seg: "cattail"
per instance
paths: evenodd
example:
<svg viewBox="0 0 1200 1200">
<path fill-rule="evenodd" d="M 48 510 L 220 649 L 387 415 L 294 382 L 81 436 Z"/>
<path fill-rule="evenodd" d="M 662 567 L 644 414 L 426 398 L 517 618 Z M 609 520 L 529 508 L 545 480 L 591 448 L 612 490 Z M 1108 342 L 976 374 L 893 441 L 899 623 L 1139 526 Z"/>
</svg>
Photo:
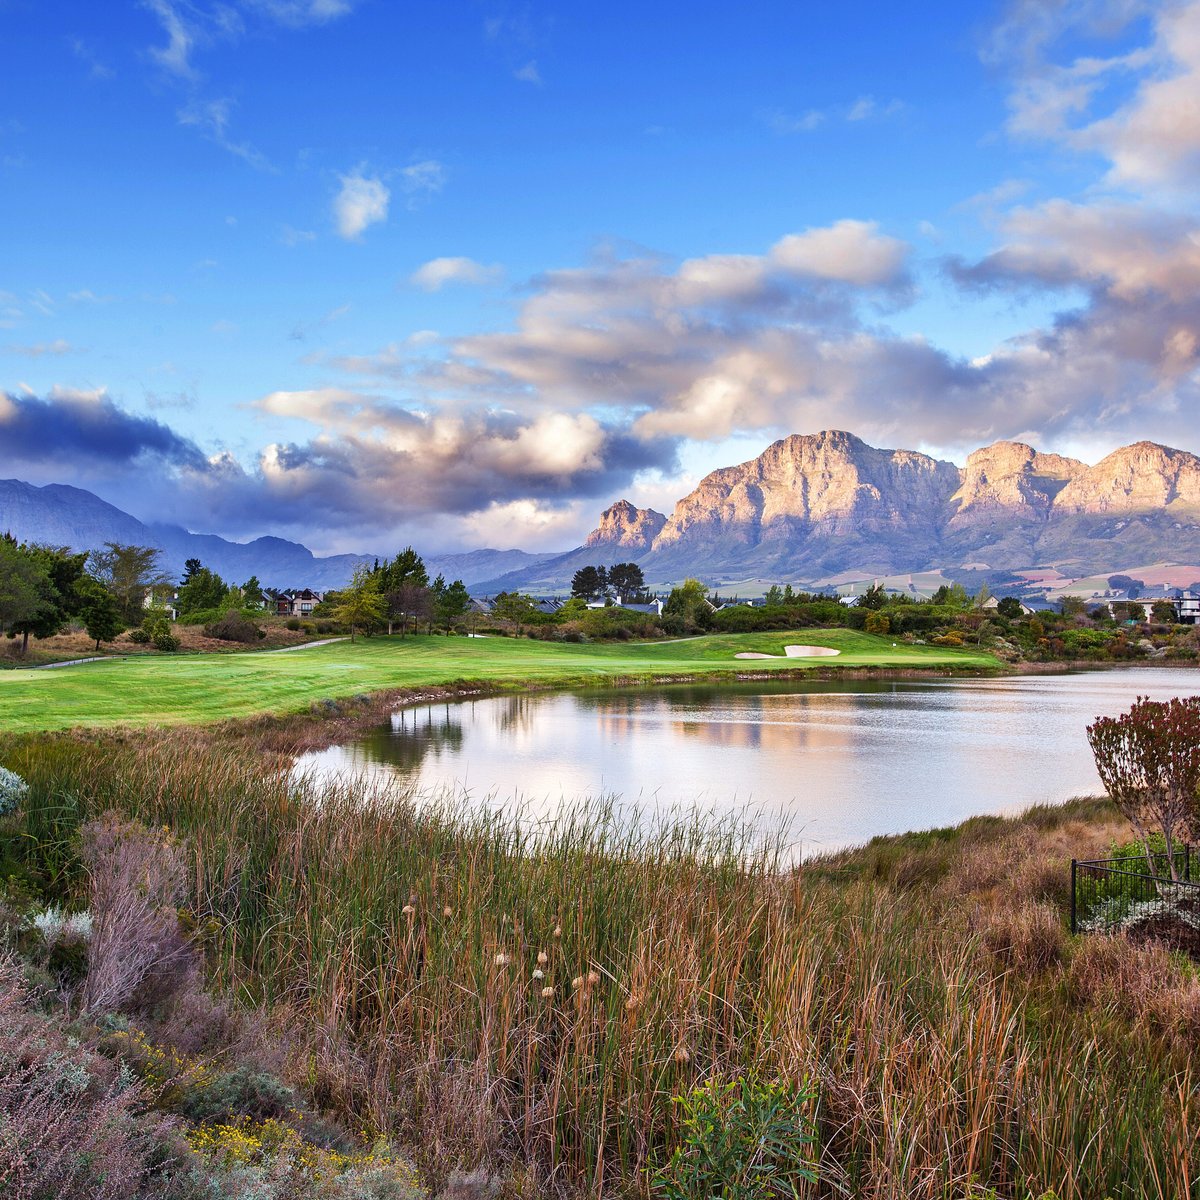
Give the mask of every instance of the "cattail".
<svg viewBox="0 0 1200 1200">
<path fill-rule="evenodd" d="M 543 951 L 539 951 L 537 958 L 537 963 L 542 967 L 548 963 L 548 955 Z"/>
<path fill-rule="evenodd" d="M 552 986 L 547 986 L 542 989 L 541 994 L 544 999 L 550 999 L 554 997 L 555 993 L 555 988 Z"/>
<path fill-rule="evenodd" d="M 533 979 L 540 980 L 544 978 L 544 972 L 540 969 L 535 969 L 532 975 Z"/>
<path fill-rule="evenodd" d="M 580 989 L 584 985 L 585 979 L 583 976 L 578 976 L 572 979 L 572 988 L 576 990 Z"/>
<path fill-rule="evenodd" d="M 499 967 L 504 967 L 511 961 L 507 954 L 501 952 L 496 954 L 494 960 L 495 965 Z"/>
<path fill-rule="evenodd" d="M 686 1046 L 680 1045 L 675 1051 L 673 1056 L 676 1063 L 681 1065 L 685 1065 L 690 1062 L 691 1056 Z"/>
</svg>

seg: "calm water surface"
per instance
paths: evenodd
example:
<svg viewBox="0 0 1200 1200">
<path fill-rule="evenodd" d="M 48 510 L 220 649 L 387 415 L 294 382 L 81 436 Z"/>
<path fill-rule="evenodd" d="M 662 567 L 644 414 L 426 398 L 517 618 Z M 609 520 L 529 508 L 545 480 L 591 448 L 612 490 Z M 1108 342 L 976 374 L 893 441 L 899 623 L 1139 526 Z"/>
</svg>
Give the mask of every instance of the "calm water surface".
<svg viewBox="0 0 1200 1200">
<path fill-rule="evenodd" d="M 454 791 L 501 806 L 524 805 L 537 816 L 589 797 L 617 795 L 625 804 L 751 814 L 764 833 L 784 828 L 805 853 L 861 842 L 873 836 L 955 823 L 975 814 L 1009 812 L 1101 791 L 1084 730 L 1098 714 L 1116 715 L 1141 694 L 1157 699 L 1200 693 L 1200 671 L 1177 668 L 1118 670 L 988 679 L 671 686 L 653 690 L 547 693 L 428 705 L 398 711 L 386 726 L 348 745 L 302 757 L 301 769 L 396 776 L 426 791 Z"/>
</svg>

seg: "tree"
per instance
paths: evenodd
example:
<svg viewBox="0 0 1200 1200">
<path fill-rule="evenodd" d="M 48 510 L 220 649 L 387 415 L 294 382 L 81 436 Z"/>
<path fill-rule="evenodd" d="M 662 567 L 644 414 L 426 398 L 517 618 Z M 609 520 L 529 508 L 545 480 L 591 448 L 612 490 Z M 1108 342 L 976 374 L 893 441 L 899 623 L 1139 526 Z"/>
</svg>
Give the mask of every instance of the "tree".
<svg viewBox="0 0 1200 1200">
<path fill-rule="evenodd" d="M 997 613 L 1006 619 L 1010 620 L 1019 618 L 1022 614 L 1023 610 L 1020 600 L 1012 596 L 1004 596 L 997 604 Z"/>
<path fill-rule="evenodd" d="M 537 601 L 531 596 L 516 592 L 501 592 L 495 597 L 493 613 L 497 618 L 511 622 L 516 626 L 516 636 L 521 636 L 524 625 L 541 612 Z"/>
<path fill-rule="evenodd" d="M 938 588 L 932 596 L 931 601 L 934 605 L 943 605 L 952 607 L 965 608 L 970 605 L 971 600 L 962 584 L 958 583 L 952 583 Z"/>
<path fill-rule="evenodd" d="M 435 588 L 433 602 L 434 616 L 444 627 L 447 633 L 455 622 L 465 616 L 470 607 L 470 595 L 462 580 L 456 580 L 447 586 L 442 580 L 443 585 L 440 591 Z"/>
<path fill-rule="evenodd" d="M 980 587 L 974 598 L 974 607 L 981 610 L 991 597 L 990 589 L 985 581 Z"/>
<path fill-rule="evenodd" d="M 1159 623 L 1174 623 L 1179 619 L 1175 604 L 1170 601 L 1163 600 L 1154 602 L 1151 608 L 1151 619 Z"/>
<path fill-rule="evenodd" d="M 783 592 L 779 585 L 773 584 L 766 592 L 764 598 L 764 604 L 767 606 L 778 606 L 782 603 L 783 597 Z"/>
<path fill-rule="evenodd" d="M 1172 879 L 1177 878 L 1173 852 L 1177 837 L 1195 832 L 1199 821 L 1197 790 L 1200 786 L 1200 697 L 1157 702 L 1140 696 L 1128 712 L 1116 717 L 1099 717 L 1086 731 L 1101 779 L 1109 795 L 1129 821 L 1143 844 L 1152 871 L 1150 837 L 1155 828 L 1163 833 Z"/>
<path fill-rule="evenodd" d="M 198 571 L 202 569 L 202 563 L 200 559 L 192 557 L 185 560 L 183 577 L 180 582 L 181 587 L 186 586 Z"/>
<path fill-rule="evenodd" d="M 425 563 L 412 547 L 408 546 L 398 554 L 394 560 L 387 561 L 376 569 L 385 600 L 389 636 L 393 631 L 393 623 L 400 619 L 402 637 L 406 634 L 408 618 L 419 619 L 427 606 L 424 602 L 427 598 L 429 581 Z"/>
<path fill-rule="evenodd" d="M 385 606 L 378 578 L 373 571 L 363 565 L 355 569 L 350 585 L 340 593 L 334 612 L 335 619 L 349 626 L 353 643 L 357 629 L 368 633 L 372 626 L 383 622 Z"/>
<path fill-rule="evenodd" d="M 711 610 L 707 600 L 708 587 L 694 578 L 688 578 L 680 585 L 672 590 L 663 608 L 663 617 L 673 619 L 671 624 L 679 624 L 685 631 L 707 625 Z"/>
<path fill-rule="evenodd" d="M 875 583 L 859 596 L 855 602 L 855 607 L 871 610 L 877 610 L 883 607 L 888 601 L 888 595 L 886 590 L 880 583 Z"/>
<path fill-rule="evenodd" d="M 224 580 L 211 570 L 202 566 L 192 572 L 190 579 L 179 589 L 176 601 L 177 610 L 182 615 L 222 608 L 226 605 L 230 589 Z"/>
<path fill-rule="evenodd" d="M 622 603 L 629 602 L 632 597 L 641 595 L 645 588 L 645 579 L 641 568 L 635 562 L 613 564 L 607 571 L 607 583 L 616 593 L 618 598 Z"/>
<path fill-rule="evenodd" d="M 44 574 L 45 578 L 39 587 L 40 599 L 36 610 L 25 619 L 14 623 L 9 631 L 23 636 L 22 654 L 26 653 L 30 635 L 40 639 L 53 636 L 61 631 L 77 611 L 76 584 L 82 576 L 88 555 L 72 553 L 69 548 L 32 544 L 19 546 L 18 550 Z"/>
<path fill-rule="evenodd" d="M 103 583 L 89 576 L 84 576 L 78 582 L 75 589 L 79 605 L 78 613 L 89 636 L 95 639 L 96 651 L 100 650 L 101 642 L 112 642 L 125 627 L 120 608 L 116 599 Z"/>
<path fill-rule="evenodd" d="M 589 565 L 581 568 L 573 574 L 571 594 L 587 601 L 594 600 L 606 591 L 607 583 L 607 573 L 604 569 Z"/>
<path fill-rule="evenodd" d="M 256 575 L 252 575 L 241 587 L 243 603 L 246 607 L 261 608 L 265 601 L 265 595 Z"/>
<path fill-rule="evenodd" d="M 42 567 L 19 549 L 14 539 L 7 537 L 0 538 L 0 631 L 11 634 L 19 624 L 35 618 L 45 601 L 47 591 L 50 585 L 48 575 Z"/>
<path fill-rule="evenodd" d="M 171 582 L 160 566 L 161 552 L 158 548 L 107 542 L 103 551 L 93 553 L 91 557 L 92 574 L 102 582 L 117 599 L 123 617 L 128 624 L 138 623 L 146 594 L 151 588 Z"/>
</svg>

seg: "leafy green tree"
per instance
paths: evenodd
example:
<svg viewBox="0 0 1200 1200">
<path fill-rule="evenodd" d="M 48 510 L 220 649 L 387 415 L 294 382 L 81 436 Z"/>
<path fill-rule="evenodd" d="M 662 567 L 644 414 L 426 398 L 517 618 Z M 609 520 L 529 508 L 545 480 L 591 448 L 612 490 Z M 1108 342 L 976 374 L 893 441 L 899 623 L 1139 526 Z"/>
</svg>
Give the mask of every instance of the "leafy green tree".
<svg viewBox="0 0 1200 1200">
<path fill-rule="evenodd" d="M 243 605 L 252 608 L 261 608 L 265 602 L 265 596 L 261 585 L 256 575 L 252 575 L 241 587 Z"/>
<path fill-rule="evenodd" d="M 622 603 L 631 602 L 633 597 L 641 595 L 646 587 L 643 571 L 635 562 L 613 564 L 608 568 L 607 581 L 609 587 L 616 592 L 618 598 Z"/>
<path fill-rule="evenodd" d="M 230 598 L 228 586 L 221 576 L 209 569 L 202 566 L 193 572 L 187 583 L 180 587 L 176 601 L 177 610 L 182 615 L 225 607 Z M 235 598 L 234 607 L 238 606 L 241 596 Z"/>
<path fill-rule="evenodd" d="M 943 605 L 958 608 L 964 608 L 969 607 L 971 600 L 962 584 L 956 582 L 948 585 L 941 585 L 934 594 L 931 602 L 935 605 Z"/>
<path fill-rule="evenodd" d="M 186 586 L 198 571 L 202 569 L 202 563 L 200 559 L 194 557 L 185 560 L 183 577 L 180 582 L 180 586 Z"/>
<path fill-rule="evenodd" d="M 686 632 L 705 627 L 710 623 L 711 609 L 707 599 L 708 587 L 694 578 L 689 578 L 672 590 L 663 608 L 663 617 L 669 621 L 669 626 Z"/>
<path fill-rule="evenodd" d="M 146 593 L 157 586 L 169 584 L 170 580 L 161 567 L 161 552 L 158 548 L 107 542 L 103 551 L 93 553 L 90 557 L 91 573 L 105 584 L 117 599 L 126 624 L 136 624 L 140 621 Z"/>
<path fill-rule="evenodd" d="M 76 583 L 75 590 L 78 601 L 78 613 L 89 636 L 95 640 L 97 652 L 103 642 L 111 642 L 120 634 L 124 627 L 121 610 L 116 599 L 103 583 L 89 576 L 84 576 Z"/>
<path fill-rule="evenodd" d="M 856 607 L 868 610 L 878 610 L 886 605 L 889 598 L 886 590 L 880 583 L 875 583 L 859 596 L 855 602 Z"/>
<path fill-rule="evenodd" d="M 581 597 L 572 597 L 562 604 L 554 615 L 555 622 L 561 623 L 581 619 L 588 611 L 586 603 Z"/>
<path fill-rule="evenodd" d="M 1179 617 L 1175 606 L 1171 601 L 1156 601 L 1151 607 L 1151 616 L 1154 621 L 1160 623 L 1175 623 Z"/>
<path fill-rule="evenodd" d="M 466 615 L 470 607 L 470 596 L 467 588 L 461 580 L 456 580 L 446 586 L 443 579 L 441 591 L 437 590 L 435 581 L 433 604 L 433 616 L 448 633 L 454 623 Z"/>
<path fill-rule="evenodd" d="M 501 592 L 495 597 L 493 613 L 497 618 L 510 622 L 516 627 L 516 636 L 521 636 L 524 625 L 529 624 L 531 620 L 540 614 L 539 605 L 533 597 L 517 592 Z"/>
<path fill-rule="evenodd" d="M 340 593 L 334 612 L 334 618 L 349 626 L 352 643 L 358 630 L 368 633 L 373 626 L 381 624 L 384 619 L 385 605 L 378 578 L 372 570 L 363 565 L 355 569 L 350 585 Z"/>
<path fill-rule="evenodd" d="M 783 597 L 783 592 L 778 584 L 773 584 L 767 591 L 764 596 L 764 603 L 766 606 L 777 607 L 782 603 Z"/>
<path fill-rule="evenodd" d="M 27 652 L 30 634 L 39 640 L 60 633 L 77 611 L 76 584 L 83 575 L 88 553 L 75 554 L 67 547 L 56 547 L 33 544 L 20 546 L 18 550 L 45 573 L 45 581 L 40 587 L 40 602 L 35 613 L 24 620 L 13 624 L 11 632 L 23 636 L 22 653 Z"/>
<path fill-rule="evenodd" d="M 605 568 L 589 565 L 581 568 L 573 574 L 571 594 L 586 601 L 595 600 L 606 591 L 608 580 Z"/>
<path fill-rule="evenodd" d="M 50 585 L 49 576 L 43 567 L 20 550 L 14 538 L 0 538 L 0 630 L 11 635 L 19 624 L 35 619 L 44 604 Z"/>
<path fill-rule="evenodd" d="M 1011 620 L 1019 618 L 1023 611 L 1021 601 L 1015 597 L 1007 596 L 999 600 L 996 610 L 998 614 L 1006 619 Z"/>
<path fill-rule="evenodd" d="M 409 620 L 418 621 L 425 615 L 428 604 L 429 579 L 425 563 L 412 547 L 408 546 L 398 554 L 394 560 L 386 561 L 376 571 L 385 601 L 389 635 L 391 635 L 396 621 L 400 621 L 402 637 L 406 635 Z"/>
</svg>

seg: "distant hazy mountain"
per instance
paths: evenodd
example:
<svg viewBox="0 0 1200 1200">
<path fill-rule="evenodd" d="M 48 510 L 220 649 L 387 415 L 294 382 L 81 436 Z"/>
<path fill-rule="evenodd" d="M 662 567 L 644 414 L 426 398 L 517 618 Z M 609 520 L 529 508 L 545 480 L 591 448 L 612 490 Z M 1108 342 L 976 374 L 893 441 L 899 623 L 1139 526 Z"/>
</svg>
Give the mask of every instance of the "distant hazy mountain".
<svg viewBox="0 0 1200 1200">
<path fill-rule="evenodd" d="M 878 449 L 842 430 L 782 438 L 749 462 L 713 471 L 666 516 L 621 501 L 604 512 L 598 527 L 577 550 L 488 583 L 490 588 L 562 585 L 580 565 L 629 560 L 639 562 L 651 584 L 683 578 L 814 580 L 850 570 L 881 576 L 929 570 L 1004 571 L 1050 565 L 1075 578 L 1155 561 L 1200 562 L 1200 458 L 1146 441 L 1122 448 L 1094 466 L 1011 442 L 999 442 L 970 454 L 964 469 L 914 451 Z"/>
<path fill-rule="evenodd" d="M 21 540 L 69 546 L 78 550 L 100 549 L 106 541 L 161 547 L 165 567 L 170 574 L 181 574 L 185 560 L 194 556 L 230 582 L 240 583 L 256 574 L 263 586 L 333 588 L 346 584 L 357 564 L 372 562 L 377 555 L 341 555 L 318 558 L 304 545 L 276 537 L 263 537 L 247 543 L 232 542 L 217 536 L 192 533 L 177 526 L 144 523 L 87 491 L 66 485 L 35 486 L 16 480 L 0 480 L 0 533 L 10 531 Z M 479 550 L 472 553 L 426 557 L 431 578 L 441 572 L 449 580 L 461 578 L 468 586 L 494 575 L 535 564 L 550 555 L 527 554 L 518 550 Z"/>
</svg>

